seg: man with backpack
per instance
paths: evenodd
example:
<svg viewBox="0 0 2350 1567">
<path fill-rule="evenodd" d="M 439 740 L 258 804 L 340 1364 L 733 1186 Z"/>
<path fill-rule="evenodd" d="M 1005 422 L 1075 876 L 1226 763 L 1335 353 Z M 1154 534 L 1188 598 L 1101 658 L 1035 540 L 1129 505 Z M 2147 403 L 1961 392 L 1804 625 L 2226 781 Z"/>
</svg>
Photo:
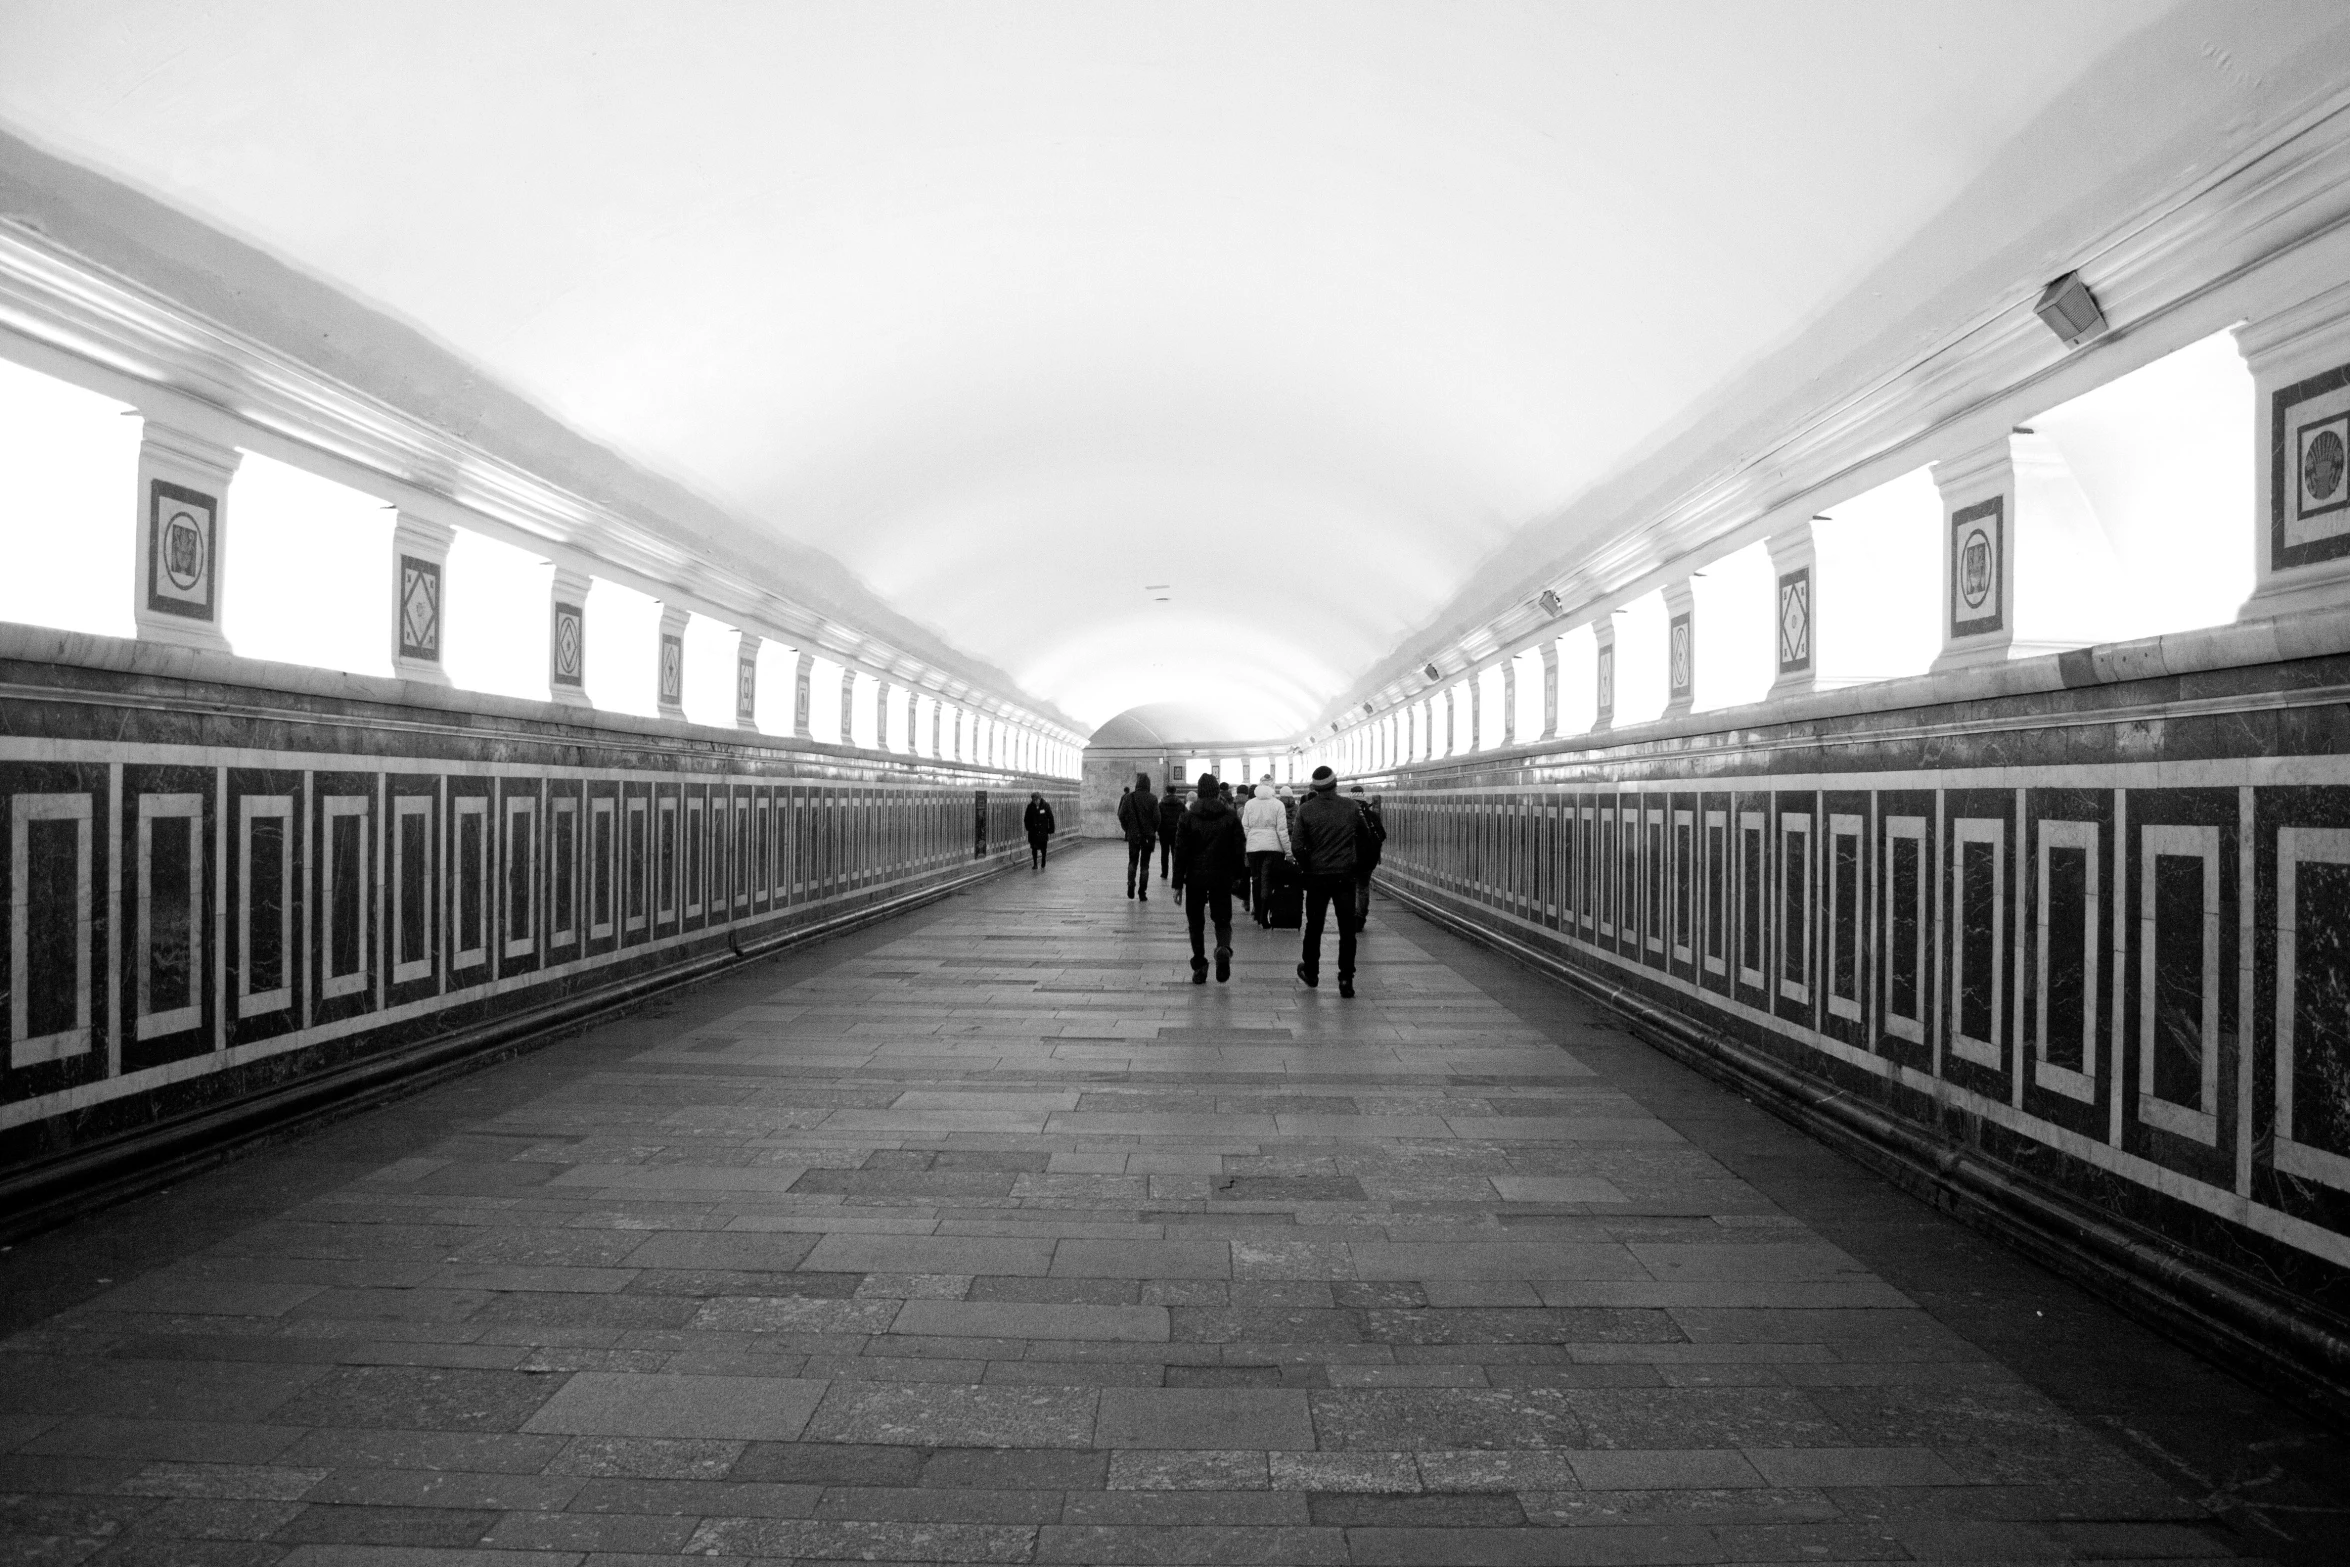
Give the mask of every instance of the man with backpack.
<svg viewBox="0 0 2350 1567">
<path fill-rule="evenodd" d="M 1324 765 L 1314 770 L 1308 794 L 1299 806 L 1291 832 L 1292 851 L 1303 880 L 1306 904 L 1302 955 L 1295 972 L 1309 988 L 1318 988 L 1321 934 L 1327 911 L 1336 904 L 1339 933 L 1337 964 L 1340 997 L 1353 998 L 1358 920 L 1357 876 L 1369 834 L 1364 812 L 1356 802 L 1339 795 L 1333 770 Z"/>
<path fill-rule="evenodd" d="M 1373 875 L 1382 857 L 1386 834 L 1381 807 L 1376 797 L 1367 796 L 1362 785 L 1356 784 L 1351 791 L 1354 801 L 1365 817 L 1367 851 L 1358 861 L 1356 880 L 1358 929 L 1367 924 Z"/>
</svg>

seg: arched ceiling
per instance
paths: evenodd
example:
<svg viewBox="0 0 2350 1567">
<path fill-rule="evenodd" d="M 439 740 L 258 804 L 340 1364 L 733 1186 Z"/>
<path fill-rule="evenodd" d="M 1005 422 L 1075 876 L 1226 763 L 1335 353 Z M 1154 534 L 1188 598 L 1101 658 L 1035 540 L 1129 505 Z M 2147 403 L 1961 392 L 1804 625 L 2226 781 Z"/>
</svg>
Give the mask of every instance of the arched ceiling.
<svg viewBox="0 0 2350 1567">
<path fill-rule="evenodd" d="M 827 550 L 896 610 L 1088 725 L 1138 705 L 1177 701 L 1226 715 L 1230 735 L 1290 733 L 1527 543 L 1530 529 L 1618 469 L 1682 411 L 1793 336 L 1949 203 L 2107 52 L 2177 9 L 2145 0 L 1407 5 L 755 5 L 587 0 L 336 5 L 15 0 L 0 12 L 0 125 L 242 239 L 412 326 L 594 440 L 725 508 L 753 535 Z"/>
<path fill-rule="evenodd" d="M 1203 702 L 1163 702 L 1139 705 L 1114 716 L 1094 730 L 1085 743 L 1092 747 L 1114 749 L 1168 749 L 1233 745 L 1252 750 L 1247 742 L 1279 744 L 1284 737 L 1275 735 L 1247 736 L 1236 733 L 1229 727 L 1229 713 L 1220 706 Z"/>
</svg>

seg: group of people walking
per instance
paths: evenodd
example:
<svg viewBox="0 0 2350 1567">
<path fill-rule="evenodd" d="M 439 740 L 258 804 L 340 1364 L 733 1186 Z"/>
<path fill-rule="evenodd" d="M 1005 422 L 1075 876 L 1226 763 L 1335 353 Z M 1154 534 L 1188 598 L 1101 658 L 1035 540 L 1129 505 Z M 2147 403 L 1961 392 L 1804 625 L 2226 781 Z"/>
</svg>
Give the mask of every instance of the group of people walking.
<svg viewBox="0 0 2350 1567">
<path fill-rule="evenodd" d="M 1357 785 L 1351 796 L 1339 793 L 1336 776 L 1327 766 L 1316 768 L 1303 799 L 1289 799 L 1268 777 L 1257 784 L 1244 805 L 1235 810 L 1230 788 L 1210 773 L 1200 774 L 1190 803 L 1154 795 L 1146 773 L 1121 798 L 1118 819 L 1128 844 L 1127 896 L 1147 902 L 1155 846 L 1162 876 L 1182 903 L 1191 942 L 1193 983 L 1204 984 L 1210 967 L 1205 928 L 1214 930 L 1213 968 L 1219 984 L 1230 976 L 1232 903 L 1236 890 L 1263 928 L 1273 925 L 1272 909 L 1283 878 L 1294 873 L 1302 884 L 1302 954 L 1295 973 L 1308 987 L 1319 987 L 1322 933 L 1331 908 L 1338 912 L 1337 981 L 1340 997 L 1353 998 L 1358 934 L 1367 917 L 1371 883 L 1386 835 L 1378 804 Z"/>
</svg>

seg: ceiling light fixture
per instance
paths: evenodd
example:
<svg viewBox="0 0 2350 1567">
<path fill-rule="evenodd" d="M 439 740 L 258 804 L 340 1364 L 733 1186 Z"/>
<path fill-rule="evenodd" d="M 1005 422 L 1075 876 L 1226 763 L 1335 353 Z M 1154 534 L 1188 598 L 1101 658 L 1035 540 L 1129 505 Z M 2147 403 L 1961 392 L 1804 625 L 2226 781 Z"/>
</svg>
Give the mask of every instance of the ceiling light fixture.
<svg viewBox="0 0 2350 1567">
<path fill-rule="evenodd" d="M 2034 307 L 2036 314 L 2068 348 L 2103 334 L 2109 326 L 2099 306 L 2076 270 L 2068 273 L 2048 284 Z"/>
</svg>

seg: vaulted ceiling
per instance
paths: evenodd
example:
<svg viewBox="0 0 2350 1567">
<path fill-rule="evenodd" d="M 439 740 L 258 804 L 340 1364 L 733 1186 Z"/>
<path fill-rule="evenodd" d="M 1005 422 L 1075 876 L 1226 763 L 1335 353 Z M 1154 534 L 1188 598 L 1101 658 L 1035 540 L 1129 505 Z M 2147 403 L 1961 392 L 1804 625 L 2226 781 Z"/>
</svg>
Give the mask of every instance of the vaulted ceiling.
<svg viewBox="0 0 2350 1567">
<path fill-rule="evenodd" d="M 1837 308 L 1851 341 L 1915 305 L 1861 287 L 1993 173 L 2031 127 L 2095 89 L 2117 53 L 2154 51 L 2211 80 L 2186 107 L 2122 103 L 2052 181 L 2013 176 L 1993 193 L 2028 230 L 2106 171 L 2138 168 L 2164 115 L 2223 115 L 2267 60 L 2332 26 L 2327 6 L 2177 6 L 2137 0 L 1576 4 L 906 5 L 631 3 L 135 4 L 17 0 L 0 10 L 0 126 L 237 237 L 417 331 L 599 444 L 715 503 L 748 540 L 827 551 L 895 611 L 1086 724 L 1159 701 L 1228 714 L 1231 735 L 1291 733 L 1415 639 L 1476 618 L 1489 597 L 1589 538 L 1572 507 Z"/>
</svg>

